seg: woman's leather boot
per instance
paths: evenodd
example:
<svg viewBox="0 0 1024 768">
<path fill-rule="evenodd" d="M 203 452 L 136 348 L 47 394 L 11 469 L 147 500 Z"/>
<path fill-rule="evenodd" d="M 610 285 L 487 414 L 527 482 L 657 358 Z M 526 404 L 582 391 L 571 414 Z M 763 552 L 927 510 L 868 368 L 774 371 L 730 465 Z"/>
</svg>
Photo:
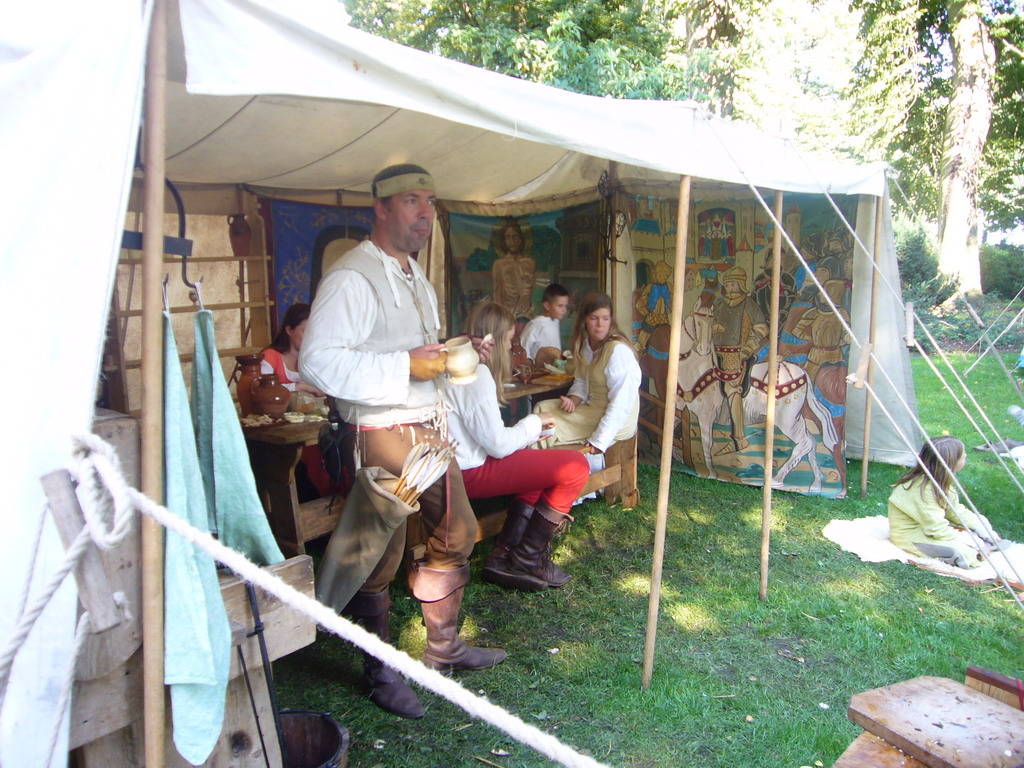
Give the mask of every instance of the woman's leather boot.
<svg viewBox="0 0 1024 768">
<path fill-rule="evenodd" d="M 570 518 L 541 503 L 531 518 L 519 544 L 510 550 L 506 559 L 508 564 L 506 585 L 529 591 L 537 591 L 549 586 L 556 587 L 563 585 L 572 578 L 551 561 L 549 551 L 550 546 L 555 536 L 563 531 Z"/>
<path fill-rule="evenodd" d="M 504 524 L 498 536 L 493 549 L 486 561 L 481 575 L 484 580 L 501 584 L 500 577 L 507 572 L 507 555 L 509 550 L 518 544 L 534 511 L 533 507 L 520 500 L 514 500 L 507 509 Z"/>
</svg>

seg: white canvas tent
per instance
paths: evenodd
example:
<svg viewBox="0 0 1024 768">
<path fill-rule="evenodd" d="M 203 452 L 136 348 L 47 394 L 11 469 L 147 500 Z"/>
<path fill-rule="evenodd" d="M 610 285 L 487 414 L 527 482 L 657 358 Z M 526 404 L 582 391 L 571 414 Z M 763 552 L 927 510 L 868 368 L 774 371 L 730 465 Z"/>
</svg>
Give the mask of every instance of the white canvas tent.
<svg viewBox="0 0 1024 768">
<path fill-rule="evenodd" d="M 346 28 L 343 8 L 330 0 L 181 0 L 182 39 L 172 12 L 169 65 L 166 172 L 203 211 L 232 213 L 236 184 L 262 189 L 366 191 L 373 173 L 388 162 L 415 161 L 432 169 L 442 199 L 495 211 L 505 204 L 592 197 L 599 174 L 614 160 L 621 178 L 674 183 L 684 174 L 704 183 L 750 185 L 767 190 L 863 195 L 862 213 L 886 190 L 884 168 L 842 165 L 803 154 L 790 142 L 709 116 L 691 104 L 623 101 L 585 97 L 489 73 L 408 49 Z M 18 8 L 20 16 L 0 24 L 0 154 L 5 172 L 0 260 L 7 280 L 8 318 L 19 341 L 16 365 L 19 405 L 11 408 L 0 501 L 6 516 L 1 554 L 9 587 L 0 599 L 0 616 L 13 616 L 31 566 L 45 579 L 63 550 L 48 521 L 43 528 L 41 554 L 33 566 L 32 553 L 43 497 L 38 477 L 69 462 L 71 434 L 88 431 L 140 120 L 139 99 L 145 49 L 146 15 L 135 1 L 107 0 L 101 6 L 44 0 Z M 6 766 L 43 766 L 49 741 L 50 717 L 60 696 L 74 625 L 74 591 L 67 585 L 46 611 L 17 659 L 0 723 L 0 762 Z M 885 332 L 876 351 L 899 388 L 912 395 L 909 366 L 893 329 L 903 327 L 898 302 L 882 302 L 878 323 Z M 872 431 L 871 456 L 906 461 L 905 447 L 877 416 Z M 864 391 L 852 391 L 848 421 L 849 454 L 855 454 Z M 865 339 L 867 302 L 862 288 L 854 287 L 854 330 Z M 888 222 L 879 257 L 892 280 L 896 267 Z M 859 248 L 855 273 L 860 287 L 869 284 L 867 258 Z M 859 216 L 861 241 L 871 247 L 872 216 Z M 53 765 L 64 764 L 59 745 Z"/>
<path fill-rule="evenodd" d="M 555 207 L 555 200 L 596 198 L 598 177 L 614 160 L 619 178 L 675 185 L 682 174 L 717 185 L 754 186 L 762 190 L 863 196 L 857 219 L 859 241 L 870 250 L 873 242 L 873 197 L 886 195 L 885 165 L 854 166 L 808 155 L 787 140 L 712 116 L 691 103 L 600 99 L 514 79 L 420 52 L 346 27 L 344 8 L 328 3 L 295 4 L 268 0 L 180 0 L 184 45 L 172 45 L 169 62 L 167 176 L 195 194 L 199 206 L 226 202 L 221 214 L 233 211 L 234 188 L 368 192 L 373 173 L 391 162 L 414 161 L 429 168 L 439 183 L 438 195 L 456 210 L 495 213 Z M 913 405 L 913 388 L 906 354 L 894 329 L 903 327 L 901 305 L 882 296 L 877 326 L 888 329 L 874 349 L 889 374 Z M 871 256 L 857 247 L 852 315 L 856 337 L 867 340 Z M 909 465 L 914 460 L 883 418 L 871 430 L 871 458 Z M 862 456 L 864 390 L 851 390 L 847 422 L 848 456 Z M 887 199 L 879 262 L 890 285 L 899 285 Z M 915 433 L 908 418 L 897 422 L 906 435 Z"/>
</svg>

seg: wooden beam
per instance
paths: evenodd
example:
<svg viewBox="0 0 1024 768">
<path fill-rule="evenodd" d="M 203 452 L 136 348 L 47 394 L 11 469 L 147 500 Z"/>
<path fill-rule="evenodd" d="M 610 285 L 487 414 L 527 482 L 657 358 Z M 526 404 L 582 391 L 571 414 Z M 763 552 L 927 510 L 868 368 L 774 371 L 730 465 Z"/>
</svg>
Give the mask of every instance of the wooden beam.
<svg viewBox="0 0 1024 768">
<path fill-rule="evenodd" d="M 775 222 L 772 257 L 769 346 L 764 461 L 759 589 L 759 600 L 767 600 L 770 540 L 775 420 L 776 389 L 778 381 L 778 349 L 781 267 L 782 223 L 784 194 L 778 190 L 775 194 L 774 213 Z"/>
<path fill-rule="evenodd" d="M 661 444 L 661 453 L 654 548 L 642 680 L 642 687 L 647 691 L 652 677 L 667 522 L 668 497 L 671 478 L 672 447 L 675 421 L 676 392 L 678 383 L 678 365 L 683 303 L 685 284 L 686 249 L 689 219 L 691 176 L 684 176 L 680 178 L 677 220 L 677 232 L 671 313 L 671 323 L 668 356 L 669 364 L 666 378 L 665 399 Z"/>
<path fill-rule="evenodd" d="M 878 296 L 879 264 L 879 255 L 882 242 L 882 229 L 883 199 L 881 195 L 877 200 L 875 210 L 874 235 L 872 257 L 872 273 L 870 301 L 868 351 L 868 363 L 865 378 L 869 388 L 865 395 L 863 435 L 863 449 L 860 494 L 862 499 L 867 497 L 871 429 L 870 425 L 873 403 L 870 386 L 873 382 L 874 368 L 870 353 L 875 346 Z M 863 388 L 864 384 L 858 371 L 857 387 Z"/>
<path fill-rule="evenodd" d="M 113 600 L 112 591 L 97 548 L 91 542 L 84 551 L 75 569 L 75 578 L 77 583 L 79 599 L 89 616 L 90 631 L 94 633 L 102 632 L 121 623 L 122 617 Z M 62 469 L 44 475 L 41 480 L 56 526 L 65 548 L 69 548 L 85 526 L 84 516 L 69 471 Z"/>
<path fill-rule="evenodd" d="M 163 501 L 163 330 L 162 325 L 163 231 L 165 171 L 167 0 L 154 0 L 146 65 L 144 137 L 144 228 L 142 277 L 143 291 L 142 346 L 145 354 L 142 369 L 141 472 L 143 493 L 153 500 Z M 163 532 L 161 526 L 144 515 L 141 522 L 142 545 L 143 665 L 144 754 L 146 768 L 164 768 L 166 754 L 165 696 L 163 678 Z"/>
</svg>

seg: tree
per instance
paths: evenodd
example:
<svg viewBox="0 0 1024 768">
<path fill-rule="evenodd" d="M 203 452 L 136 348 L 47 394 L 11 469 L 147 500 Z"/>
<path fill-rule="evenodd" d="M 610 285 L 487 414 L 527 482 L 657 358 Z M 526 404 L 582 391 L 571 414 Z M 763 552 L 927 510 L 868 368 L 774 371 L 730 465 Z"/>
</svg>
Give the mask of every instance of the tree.
<svg viewBox="0 0 1024 768">
<path fill-rule="evenodd" d="M 1003 111 L 1007 94 L 996 89 L 1006 60 L 993 45 L 993 29 L 1005 30 L 1015 9 L 1012 0 L 922 0 L 910 4 L 897 0 L 852 0 L 864 13 L 865 55 L 859 66 L 864 143 L 874 140 L 889 155 L 914 206 L 937 224 L 940 242 L 939 259 L 943 272 L 957 276 L 964 292 L 980 291 L 979 247 L 981 180 L 991 177 L 995 155 L 986 145 L 993 117 Z M 1000 146 L 1004 157 L 1020 147 L 1017 137 L 1003 126 Z M 872 110 L 867 101 L 882 95 Z"/>
<path fill-rule="evenodd" d="M 981 177 L 982 156 L 988 136 L 993 110 L 993 80 L 995 72 L 995 53 L 979 0 L 952 0 L 947 8 L 952 60 L 951 98 L 946 110 L 942 165 L 940 170 L 941 206 L 939 213 L 940 250 L 939 265 L 944 274 L 959 275 L 962 290 L 968 293 L 981 293 L 978 193 Z"/>
</svg>

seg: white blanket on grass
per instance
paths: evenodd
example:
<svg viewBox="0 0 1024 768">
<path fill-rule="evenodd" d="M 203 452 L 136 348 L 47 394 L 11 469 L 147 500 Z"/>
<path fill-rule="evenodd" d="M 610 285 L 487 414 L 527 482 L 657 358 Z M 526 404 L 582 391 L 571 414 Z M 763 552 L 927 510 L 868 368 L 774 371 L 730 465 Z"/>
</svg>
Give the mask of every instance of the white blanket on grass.
<svg viewBox="0 0 1024 768">
<path fill-rule="evenodd" d="M 886 515 L 849 520 L 831 520 L 823 530 L 823 535 L 845 550 L 854 553 L 864 562 L 881 562 L 891 560 L 912 563 L 922 568 L 947 576 L 958 578 L 969 583 L 980 583 L 997 580 L 1000 573 L 1015 588 L 1024 589 L 1020 576 L 1024 576 L 1024 544 L 1013 543 L 1006 550 L 992 552 L 985 562 L 977 568 L 965 569 L 952 566 L 933 558 L 912 555 L 891 542 L 889 538 L 889 523 Z"/>
</svg>

